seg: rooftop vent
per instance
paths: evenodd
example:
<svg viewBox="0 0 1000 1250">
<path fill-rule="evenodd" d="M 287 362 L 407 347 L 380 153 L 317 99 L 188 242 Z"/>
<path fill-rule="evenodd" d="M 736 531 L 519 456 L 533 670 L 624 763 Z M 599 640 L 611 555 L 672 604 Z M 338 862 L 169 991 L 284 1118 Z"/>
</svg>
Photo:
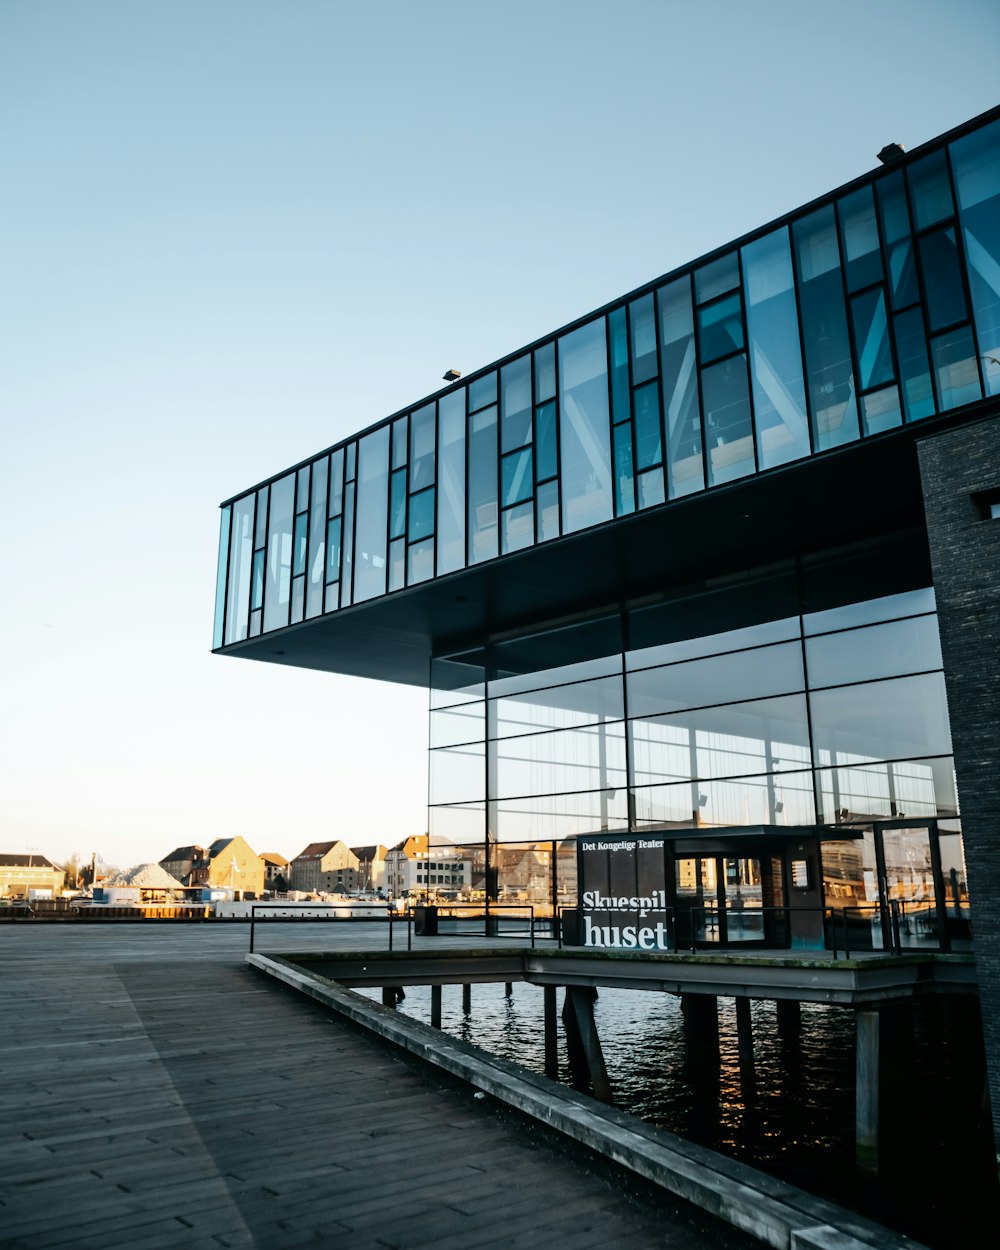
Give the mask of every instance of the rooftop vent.
<svg viewBox="0 0 1000 1250">
<path fill-rule="evenodd" d="M 883 147 L 877 154 L 877 158 L 882 164 L 887 165 L 899 160 L 905 153 L 905 149 L 902 144 L 894 143 L 890 143 Z"/>
</svg>

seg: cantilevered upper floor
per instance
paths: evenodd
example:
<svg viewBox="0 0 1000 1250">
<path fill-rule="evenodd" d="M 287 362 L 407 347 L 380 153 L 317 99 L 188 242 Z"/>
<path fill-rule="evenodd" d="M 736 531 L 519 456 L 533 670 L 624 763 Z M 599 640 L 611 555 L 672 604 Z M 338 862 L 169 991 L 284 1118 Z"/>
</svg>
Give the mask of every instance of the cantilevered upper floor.
<svg viewBox="0 0 1000 1250">
<path fill-rule="evenodd" d="M 253 658 L 425 684 L 431 652 L 470 639 L 573 613 L 772 554 L 790 556 L 823 542 L 848 542 L 880 528 L 905 528 L 922 518 L 913 438 L 943 420 L 977 412 L 1000 391 L 1000 108 L 540 340 L 223 504 L 213 647 Z"/>
</svg>

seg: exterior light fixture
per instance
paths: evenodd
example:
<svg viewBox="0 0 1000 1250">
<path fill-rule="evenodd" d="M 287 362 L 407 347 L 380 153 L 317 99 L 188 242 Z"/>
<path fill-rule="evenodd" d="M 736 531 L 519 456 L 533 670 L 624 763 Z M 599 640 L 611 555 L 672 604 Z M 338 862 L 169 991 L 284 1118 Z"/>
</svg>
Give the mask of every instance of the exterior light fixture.
<svg viewBox="0 0 1000 1250">
<path fill-rule="evenodd" d="M 899 159 L 905 154 L 905 149 L 902 144 L 891 143 L 884 146 L 877 154 L 877 158 L 882 164 L 886 165 L 890 164 Z"/>
<path fill-rule="evenodd" d="M 443 380 L 450 382 L 454 382 L 460 379 L 461 375 L 461 370 L 452 368 L 447 370 L 443 376 Z"/>
</svg>

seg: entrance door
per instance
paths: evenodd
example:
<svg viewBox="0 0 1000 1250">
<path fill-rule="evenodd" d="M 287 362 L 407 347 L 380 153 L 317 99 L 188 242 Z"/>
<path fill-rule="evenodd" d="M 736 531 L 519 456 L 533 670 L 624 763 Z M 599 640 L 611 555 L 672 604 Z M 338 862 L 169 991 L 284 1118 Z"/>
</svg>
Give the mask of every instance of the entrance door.
<svg viewBox="0 0 1000 1250">
<path fill-rule="evenodd" d="M 705 947 L 756 944 L 764 945 L 766 939 L 763 906 L 763 863 L 760 858 L 717 855 L 678 857 L 675 862 L 677 921 L 679 943 Z"/>
<path fill-rule="evenodd" d="M 893 925 L 897 925 L 900 945 L 905 948 L 947 949 L 948 943 L 945 908 L 945 890 L 943 882 L 936 821 L 922 823 L 875 823 L 875 845 L 882 915 L 883 941 L 886 948 L 893 946 Z"/>
</svg>

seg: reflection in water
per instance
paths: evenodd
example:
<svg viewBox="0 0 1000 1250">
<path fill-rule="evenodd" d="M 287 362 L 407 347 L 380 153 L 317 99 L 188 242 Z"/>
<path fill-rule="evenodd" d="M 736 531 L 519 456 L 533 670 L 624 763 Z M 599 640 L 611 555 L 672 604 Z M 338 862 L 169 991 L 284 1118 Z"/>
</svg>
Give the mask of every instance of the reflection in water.
<svg viewBox="0 0 1000 1250">
<path fill-rule="evenodd" d="M 765 1170 L 949 1250 L 959 1233 L 971 1241 L 976 1221 L 995 1209 L 998 1188 L 990 1166 L 989 1137 L 978 1114 L 983 1075 L 981 1047 L 960 1040 L 976 1036 L 977 1021 L 960 1017 L 968 1008 L 953 1006 L 959 1016 L 946 1025 L 939 1005 L 924 1007 L 915 1020 L 887 1018 L 882 1037 L 896 1058 L 882 1074 L 883 1173 L 879 1182 L 860 1181 L 854 1167 L 854 1052 L 852 1012 L 841 1008 L 802 1004 L 800 1028 L 779 1025 L 774 1002 L 752 1002 L 756 1090 L 741 1089 L 734 999 L 719 999 L 719 1062 L 687 1049 L 679 998 L 664 994 L 602 988 L 594 1012 L 617 1105 L 649 1122 Z M 442 987 L 442 1028 L 453 1036 L 539 1073 L 544 1071 L 543 1000 L 541 988 L 517 983 L 507 998 L 502 985 L 472 985 L 470 1014 L 463 1013 L 461 986 Z M 426 1023 L 430 1023 L 430 988 L 409 987 L 400 1009 Z M 560 1080 L 571 1083 L 560 1026 Z M 364 995 L 380 1001 L 380 990 L 363 990 Z"/>
</svg>

